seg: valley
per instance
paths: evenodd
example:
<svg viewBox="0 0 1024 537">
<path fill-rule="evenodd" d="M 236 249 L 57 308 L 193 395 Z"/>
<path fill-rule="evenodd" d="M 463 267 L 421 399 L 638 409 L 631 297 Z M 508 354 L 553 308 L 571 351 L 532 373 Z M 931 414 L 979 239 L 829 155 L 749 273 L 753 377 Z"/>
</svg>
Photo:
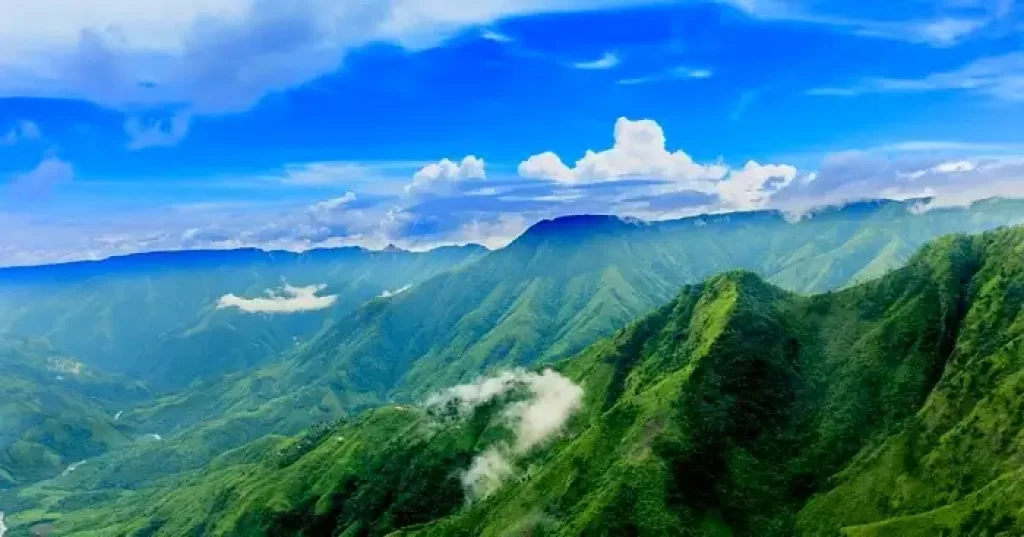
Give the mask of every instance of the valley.
<svg viewBox="0 0 1024 537">
<path fill-rule="evenodd" d="M 578 216 L 540 222 L 504 248 L 490 252 L 474 247 L 417 253 L 323 252 L 329 262 L 287 260 L 250 273 L 252 260 L 170 270 L 170 276 L 143 268 L 55 277 L 0 272 L 0 298 L 21 306 L 2 315 L 11 382 L 9 400 L 36 401 L 29 407 L 0 407 L 3 423 L 0 500 L 12 536 L 50 527 L 58 535 L 837 535 L 985 535 L 1019 531 L 1013 461 L 1017 455 L 1016 387 L 1024 244 L 1020 228 L 984 231 L 1024 222 L 1020 201 L 991 199 L 966 207 L 914 212 L 912 202 L 867 202 L 817 211 L 798 220 L 774 211 L 712 215 L 654 223 L 599 216 Z M 298 286 L 327 284 L 317 296 L 337 296 L 328 309 L 257 315 L 216 305 L 229 293 L 250 301 L 283 280 Z M 500 391 L 455 411 L 426 404 L 456 385 L 460 394 L 479 393 L 488 378 L 500 378 Z M 536 402 L 563 409 L 523 448 L 522 431 Z M 159 323 L 127 323 L 128 311 L 152 309 L 176 292 L 184 298 L 177 312 L 146 313 Z M 105 355 L 120 338 L 156 339 L 167 351 L 132 344 Z M 263 294 L 278 305 L 301 295 Z M 188 295 L 173 290 L 183 282 L 203 291 Z M 44 292 L 47 299 L 33 304 L 17 298 Z M 133 365 L 133 347 L 153 364 Z M 95 339 L 114 318 L 122 328 Z M 480 471 L 484 481 L 466 481 L 471 467 Z"/>
</svg>

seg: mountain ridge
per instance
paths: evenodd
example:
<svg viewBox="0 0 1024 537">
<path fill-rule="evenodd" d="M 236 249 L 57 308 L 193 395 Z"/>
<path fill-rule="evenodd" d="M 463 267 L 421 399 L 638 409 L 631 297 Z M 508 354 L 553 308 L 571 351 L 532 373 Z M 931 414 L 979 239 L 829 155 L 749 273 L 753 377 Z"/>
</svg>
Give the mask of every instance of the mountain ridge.
<svg viewBox="0 0 1024 537">
<path fill-rule="evenodd" d="M 801 536 L 993 535 L 1024 531 L 1024 489 L 1012 486 L 1014 463 L 1024 448 L 998 439 L 1024 433 L 1024 420 L 970 420 L 982 408 L 1002 408 L 1017 395 L 1024 368 L 1018 346 L 1024 337 L 1024 227 L 972 236 L 951 236 L 928 243 L 905 266 L 880 278 L 839 291 L 807 296 L 780 289 L 750 271 L 734 270 L 683 287 L 670 302 L 554 368 L 585 389 L 583 406 L 561 433 L 534 453 L 514 457 L 512 475 L 491 495 L 466 503 L 459 478 L 475 457 L 503 438 L 505 400 L 484 404 L 464 418 L 444 422 L 419 407 L 389 406 L 315 429 L 293 439 L 270 437 L 221 457 L 208 471 L 196 473 L 175 485 L 146 487 L 120 500 L 62 513 L 55 523 L 68 534 L 116 535 L 140 531 L 159 536 L 207 531 L 222 535 L 326 534 L 414 536 L 594 535 Z M 946 449 L 964 457 L 974 447 L 989 446 L 964 468 L 934 454 Z M 962 432 L 973 423 L 981 436 L 967 444 L 932 440 Z M 908 434 L 918 434 L 921 451 L 877 456 L 905 444 Z M 920 481 L 910 488 L 885 481 L 902 477 Z M 873 502 L 890 495 L 903 497 L 901 502 Z M 895 462 L 908 473 L 887 475 Z M 978 478 L 968 482 L 955 474 L 968 472 Z"/>
<path fill-rule="evenodd" d="M 169 442 L 130 454 L 134 462 L 116 458 L 94 464 L 79 476 L 100 481 L 134 481 L 133 477 L 118 469 L 146 466 L 145 457 L 165 459 L 168 472 L 196 467 L 208 456 L 270 432 L 291 434 L 319 420 L 328 420 L 392 400 L 406 402 L 443 387 L 467 381 L 488 370 L 553 362 L 573 355 L 674 297 L 680 287 L 729 268 L 754 270 L 775 283 L 796 291 L 835 289 L 872 276 L 866 266 L 879 273 L 901 264 L 914 246 L 948 229 L 985 229 L 1004 222 L 1024 221 L 1019 202 L 998 202 L 969 209 L 939 210 L 916 216 L 903 204 L 863 205 L 861 209 L 875 211 L 851 217 L 841 211 L 828 218 L 811 218 L 794 224 L 764 212 L 747 222 L 723 219 L 703 226 L 696 220 L 649 226 L 610 224 L 622 232 L 589 234 L 585 240 L 543 241 L 496 250 L 470 264 L 438 274 L 397 295 L 374 300 L 322 328 L 319 335 L 293 347 L 270 364 L 175 393 L 125 414 L 166 436 L 194 446 L 183 459 Z"/>
</svg>

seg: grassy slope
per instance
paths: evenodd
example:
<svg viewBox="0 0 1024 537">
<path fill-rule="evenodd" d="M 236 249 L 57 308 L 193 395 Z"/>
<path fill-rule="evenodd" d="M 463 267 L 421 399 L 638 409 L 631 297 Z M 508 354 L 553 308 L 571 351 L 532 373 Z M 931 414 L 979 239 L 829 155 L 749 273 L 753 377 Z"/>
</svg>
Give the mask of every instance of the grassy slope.
<svg viewBox="0 0 1024 537">
<path fill-rule="evenodd" d="M 197 386 L 126 413 L 123 420 L 164 436 L 165 442 L 142 445 L 95 461 L 67 483 L 76 488 L 143 485 L 150 479 L 198 467 L 226 450 L 270 433 L 293 434 L 313 423 L 392 400 L 415 398 L 431 390 L 470 379 L 479 372 L 503 366 L 554 361 L 572 354 L 670 299 L 680 286 L 724 269 L 740 267 L 754 270 L 789 288 L 832 288 L 904 260 L 912 247 L 946 230 L 984 228 L 1021 218 L 1020 202 L 993 200 L 972 207 L 914 215 L 899 203 L 863 204 L 815 214 L 793 225 L 776 213 L 755 213 L 698 218 L 640 226 L 605 217 L 577 217 L 539 224 L 507 248 L 490 254 L 476 263 L 437 276 L 396 297 L 373 301 L 324 330 L 320 336 L 294 348 L 278 362 L 258 370 Z"/>
<path fill-rule="evenodd" d="M 521 476 L 485 500 L 464 507 L 456 477 L 473 456 L 502 435 L 487 407 L 465 422 L 441 425 L 415 408 L 386 408 L 294 440 L 271 437 L 220 458 L 208 471 L 189 477 L 172 494 L 159 487 L 121 494 L 118 500 L 52 516 L 63 533 L 90 535 L 288 534 L 383 535 L 403 527 L 402 535 L 835 535 L 842 527 L 847 535 L 978 535 L 1020 531 L 1021 494 L 1015 438 L 1022 434 L 1016 381 L 1021 375 L 1018 316 L 1024 303 L 1024 228 L 973 237 L 952 237 L 932 243 L 905 267 L 880 279 L 837 292 L 802 298 L 770 285 L 748 272 L 731 272 L 685 288 L 674 301 L 557 367 L 586 388 L 586 404 L 561 439 L 516 463 Z M 12 517 L 21 525 L 31 516 Z"/>
<path fill-rule="evenodd" d="M 969 288 L 968 307 L 952 359 L 939 383 L 915 416 L 902 429 L 882 439 L 876 449 L 866 451 L 832 481 L 830 491 L 816 498 L 801 514 L 801 527 L 816 531 L 830 531 L 845 527 L 844 534 L 854 536 L 885 535 L 973 535 L 1020 534 L 1023 530 L 1024 491 L 1020 486 L 1020 464 L 1024 457 L 1024 363 L 1022 303 L 1024 299 L 1024 234 L 1019 229 L 994 236 L 982 245 L 984 260 Z"/>
<path fill-rule="evenodd" d="M 145 379 L 158 388 L 182 388 L 197 378 L 208 378 L 264 363 L 270 357 L 293 346 L 296 337 L 304 339 L 313 335 L 332 317 L 349 312 L 382 292 L 414 283 L 479 257 L 484 251 L 478 247 L 440 249 L 425 253 L 369 251 L 355 248 L 313 251 L 301 254 L 252 250 L 144 254 L 91 263 L 0 270 L 0 334 L 45 338 L 93 366 Z M 326 294 L 338 295 L 337 303 L 329 310 L 293 315 L 263 316 L 216 308 L 217 298 L 229 293 L 247 297 L 262 296 L 267 289 L 280 287 L 283 279 L 296 286 L 327 284 Z"/>
<path fill-rule="evenodd" d="M 0 427 L 0 489 L 23 484 L 56 475 L 74 463 L 135 442 L 132 428 L 113 419 L 117 410 L 137 403 L 149 394 L 143 387 L 104 376 L 57 352 L 44 341 L 6 341 L 0 344 Z"/>
</svg>

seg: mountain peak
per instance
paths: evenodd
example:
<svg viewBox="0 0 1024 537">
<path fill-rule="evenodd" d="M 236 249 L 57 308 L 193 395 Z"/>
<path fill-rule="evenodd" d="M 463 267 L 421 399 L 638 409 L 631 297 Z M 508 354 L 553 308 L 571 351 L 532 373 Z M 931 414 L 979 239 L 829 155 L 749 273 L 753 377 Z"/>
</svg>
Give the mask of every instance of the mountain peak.
<svg viewBox="0 0 1024 537">
<path fill-rule="evenodd" d="M 531 239 L 572 236 L 597 232 L 614 232 L 647 224 L 643 221 L 638 219 L 611 215 L 570 215 L 540 221 L 529 228 L 521 235 L 520 239 Z"/>
<path fill-rule="evenodd" d="M 392 243 L 389 243 L 386 247 L 381 250 L 383 252 L 405 252 L 407 251 L 399 247 Z"/>
</svg>

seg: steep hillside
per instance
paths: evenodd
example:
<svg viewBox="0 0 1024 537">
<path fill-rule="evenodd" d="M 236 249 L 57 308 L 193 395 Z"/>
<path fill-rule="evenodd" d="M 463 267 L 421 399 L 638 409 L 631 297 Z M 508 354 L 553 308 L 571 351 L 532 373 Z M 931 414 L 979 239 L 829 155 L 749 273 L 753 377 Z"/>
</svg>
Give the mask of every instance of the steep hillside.
<svg viewBox="0 0 1024 537">
<path fill-rule="evenodd" d="M 954 349 L 940 381 L 918 413 L 898 430 L 879 439 L 875 449 L 865 451 L 831 481 L 828 492 L 815 498 L 801 514 L 800 526 L 809 532 L 824 533 L 842 528 L 845 536 L 899 535 L 914 536 L 939 535 L 1016 535 L 1024 532 L 1024 491 L 1021 487 L 1021 462 L 1024 458 L 1024 275 L 1024 232 L 1018 228 L 1010 232 L 989 235 L 978 248 L 984 252 L 968 288 L 960 314 L 963 318 Z"/>
<path fill-rule="evenodd" d="M 75 463 L 117 448 L 133 444 L 137 437 L 130 428 L 117 423 L 117 412 L 148 397 L 148 391 L 140 385 L 109 377 L 95 371 L 70 356 L 57 352 L 44 341 L 7 340 L 0 343 L 0 464 L 0 489 L 20 485 L 53 476 L 68 469 Z"/>
<path fill-rule="evenodd" d="M 54 483 L 24 493 L 46 507 L 8 517 L 16 529 L 47 522 L 66 535 L 428 535 L 432 536 L 583 535 L 807 536 L 1016 535 L 1024 531 L 1024 495 L 1018 485 L 1022 425 L 1016 384 L 1024 369 L 1020 347 L 1024 290 L 1024 229 L 1016 228 L 974 237 L 949 237 L 928 245 L 904 267 L 880 279 L 841 291 L 805 297 L 774 287 L 750 272 L 733 271 L 684 288 L 669 304 L 557 366 L 561 375 L 514 374 L 458 388 L 424 406 L 381 408 L 351 420 L 318 427 L 295 439 L 270 437 L 223 456 L 205 471 L 131 492 L 105 490 L 103 499 L 62 505 Z M 565 385 L 582 387 L 581 401 Z"/>
<path fill-rule="evenodd" d="M 201 399 L 204 407 L 264 409 L 270 402 L 286 410 L 314 401 L 324 401 L 324 412 L 415 397 L 493 368 L 549 362 L 571 355 L 670 299 L 679 288 L 721 271 L 740 268 L 752 270 L 783 287 L 798 291 L 833 289 L 898 266 L 922 243 L 950 229 L 973 231 L 1024 218 L 1024 203 L 995 200 L 971 207 L 913 214 L 906 203 L 886 202 L 856 205 L 811 215 L 794 224 L 773 212 L 723 215 L 652 224 L 626 221 L 613 217 L 570 217 L 538 224 L 507 247 L 461 269 L 443 273 L 396 297 L 372 302 L 342 318 L 310 342 L 295 349 L 290 359 L 242 379 L 245 389 L 233 384 L 215 386 L 216 394 L 187 394 L 167 403 L 163 410 L 178 413 Z M 153 416 L 162 421 L 166 413 L 158 410 Z"/>
<path fill-rule="evenodd" d="M 181 388 L 198 378 L 210 378 L 259 364 L 318 332 L 330 319 L 348 312 L 385 291 L 396 290 L 477 258 L 486 250 L 474 247 L 445 248 L 423 253 L 400 251 L 371 251 L 358 248 L 315 250 L 300 254 L 254 250 L 172 252 L 141 254 L 99 261 L 37 267 L 0 269 L 0 334 L 45 338 L 91 365 L 146 380 L 159 389 Z M 295 286 L 326 285 L 320 295 L 337 297 L 329 309 L 283 315 L 245 314 L 234 308 L 218 309 L 218 298 L 231 294 L 246 298 L 265 297 L 268 290 L 282 287 L 283 281 Z"/>
<path fill-rule="evenodd" d="M 467 381 L 482 372 L 505 367 L 549 363 L 571 355 L 672 298 L 680 287 L 722 270 L 746 267 L 790 288 L 803 289 L 797 282 L 809 281 L 809 287 L 836 288 L 905 260 L 912 247 L 945 230 L 983 228 L 1024 218 L 1022 201 L 991 200 L 969 207 L 914 213 L 913 204 L 892 202 L 863 203 L 814 213 L 794 223 L 775 211 L 709 216 L 653 224 L 598 216 L 572 217 L 539 223 L 507 247 L 463 267 L 437 275 L 396 296 L 374 300 L 330 325 L 316 337 L 293 347 L 267 367 L 196 385 L 126 413 L 122 420 L 161 435 L 168 441 L 139 447 L 97 460 L 75 476 L 76 487 L 103 487 L 113 483 L 138 486 L 158 476 L 198 467 L 224 451 L 267 434 L 294 434 L 309 425 L 387 402 L 412 400 L 441 387 Z"/>
<path fill-rule="evenodd" d="M 909 204 L 890 202 L 855 205 L 810 215 L 793 224 L 774 212 L 744 213 L 649 224 L 608 217 L 571 217 L 537 224 L 509 246 L 462 270 L 445 273 L 394 299 L 371 304 L 343 320 L 304 349 L 286 374 L 284 387 L 307 386 L 312 382 L 346 388 L 340 398 L 370 391 L 375 397 L 402 399 L 462 381 L 490 368 L 546 362 L 569 356 L 670 299 L 680 287 L 725 270 L 748 269 L 787 289 L 803 292 L 820 292 L 879 275 L 901 264 L 926 241 L 951 231 L 981 231 L 999 223 L 1017 223 L 1024 217 L 1024 203 L 995 200 L 968 208 L 917 214 L 908 211 Z"/>
</svg>

